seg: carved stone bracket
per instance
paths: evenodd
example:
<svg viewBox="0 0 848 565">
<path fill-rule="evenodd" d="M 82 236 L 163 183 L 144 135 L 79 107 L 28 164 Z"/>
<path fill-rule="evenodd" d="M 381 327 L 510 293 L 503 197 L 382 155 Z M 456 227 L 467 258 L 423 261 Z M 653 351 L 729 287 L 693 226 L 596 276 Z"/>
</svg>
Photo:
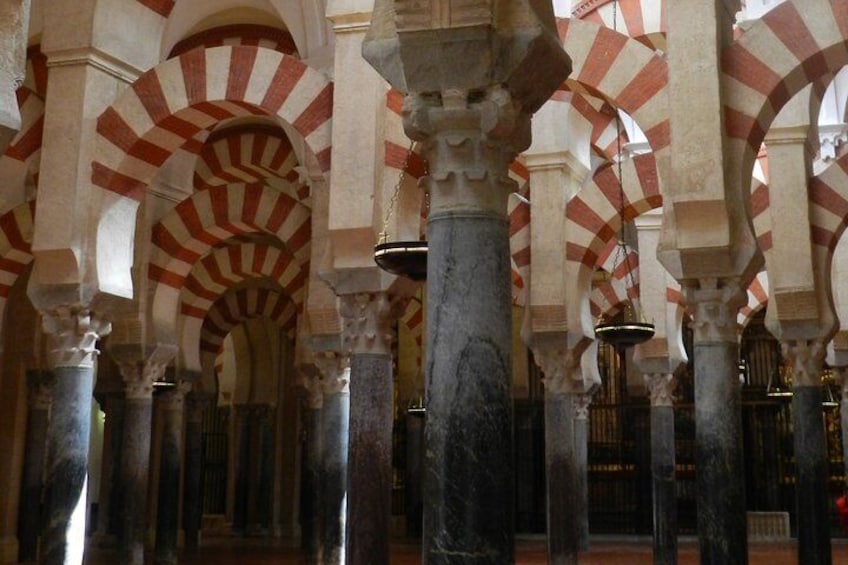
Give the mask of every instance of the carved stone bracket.
<svg viewBox="0 0 848 565">
<path fill-rule="evenodd" d="M 95 358 L 99 353 L 96 348 L 96 343 L 99 338 L 108 334 L 111 329 L 110 323 L 89 310 L 75 306 L 62 306 L 47 312 L 42 312 L 42 325 L 44 332 L 48 335 L 47 360 L 50 368 L 63 367 L 93 367 Z"/>
<path fill-rule="evenodd" d="M 672 407 L 674 402 L 674 392 L 677 384 L 674 375 L 669 373 L 652 373 L 644 375 L 645 384 L 649 392 L 652 407 Z"/>
<path fill-rule="evenodd" d="M 393 321 L 399 317 L 402 313 L 400 301 L 392 300 L 387 293 L 380 292 L 376 293 L 364 292 L 341 296 L 341 312 L 344 324 L 342 342 L 346 352 L 350 354 L 391 354 L 391 345 L 394 339 Z"/>
<path fill-rule="evenodd" d="M 737 279 L 726 279 L 706 278 L 700 280 L 698 286 L 688 286 L 683 288 L 687 301 L 694 309 L 694 319 L 692 323 L 695 342 L 707 343 L 712 342 L 737 342 L 737 326 L 736 317 L 739 309 L 745 302 L 746 296 Z"/>
<path fill-rule="evenodd" d="M 820 386 L 822 368 L 826 353 L 825 344 L 820 340 L 789 340 L 781 343 L 782 356 L 791 364 L 793 372 L 792 382 L 794 387 L 803 386 Z"/>
</svg>

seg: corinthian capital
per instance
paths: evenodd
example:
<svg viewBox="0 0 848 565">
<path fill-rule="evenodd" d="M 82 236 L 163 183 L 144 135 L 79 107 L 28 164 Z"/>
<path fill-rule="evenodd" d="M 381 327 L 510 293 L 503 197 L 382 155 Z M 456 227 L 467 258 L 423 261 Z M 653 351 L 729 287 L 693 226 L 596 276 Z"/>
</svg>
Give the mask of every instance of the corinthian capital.
<svg viewBox="0 0 848 565">
<path fill-rule="evenodd" d="M 89 310 L 79 307 L 59 307 L 47 312 L 42 312 L 42 327 L 48 337 L 47 352 L 47 358 L 48 364 L 51 369 L 58 367 L 93 367 L 95 356 L 99 353 L 96 348 L 96 343 L 99 338 L 108 334 L 111 328 L 110 323 L 100 318 Z"/>
<path fill-rule="evenodd" d="M 532 347 L 534 358 L 544 374 L 543 384 L 547 393 L 552 394 L 568 394 L 584 392 L 582 377 L 579 370 L 579 358 L 575 359 L 573 352 L 564 345 L 543 344 L 545 345 L 536 345 Z"/>
<path fill-rule="evenodd" d="M 391 345 L 394 339 L 394 333 L 393 322 L 401 313 L 398 303 L 391 300 L 387 293 L 381 292 L 364 292 L 341 296 L 341 313 L 344 321 L 343 336 L 343 345 L 347 352 L 354 354 L 391 354 Z"/>
<path fill-rule="evenodd" d="M 344 392 L 348 392 L 349 388 L 350 377 L 349 356 L 337 352 L 329 351 L 316 352 L 313 361 L 322 376 L 321 383 L 324 395 L 329 395 Z"/>
<path fill-rule="evenodd" d="M 109 348 L 110 353 L 118 365 L 125 385 L 125 394 L 127 399 L 148 399 L 152 397 L 154 382 L 161 380 L 164 376 L 167 366 L 176 354 L 177 348 L 171 345 L 159 344 L 149 347 L 145 347 L 137 344 Z"/>
<path fill-rule="evenodd" d="M 700 280 L 697 286 L 683 287 L 687 301 L 694 309 L 694 319 L 692 324 L 695 342 L 737 342 L 737 327 L 736 316 L 746 297 L 737 279 L 723 279 L 707 278 Z"/>
<path fill-rule="evenodd" d="M 793 371 L 793 387 L 802 386 L 820 386 L 822 368 L 826 352 L 825 346 L 821 340 L 789 340 L 781 343 L 782 356 L 790 363 Z"/>
<path fill-rule="evenodd" d="M 674 399 L 673 394 L 676 387 L 676 380 L 673 374 L 667 373 L 650 373 L 644 375 L 645 384 L 649 392 L 652 407 L 673 406 Z"/>
</svg>

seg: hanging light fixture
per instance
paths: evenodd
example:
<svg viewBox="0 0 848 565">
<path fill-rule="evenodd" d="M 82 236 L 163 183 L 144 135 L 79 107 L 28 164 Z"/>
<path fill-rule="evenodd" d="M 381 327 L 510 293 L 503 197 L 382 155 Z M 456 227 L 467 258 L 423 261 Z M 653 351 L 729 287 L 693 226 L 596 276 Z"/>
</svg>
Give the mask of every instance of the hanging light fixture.
<svg viewBox="0 0 848 565">
<path fill-rule="evenodd" d="M 655 333 L 654 325 L 645 321 L 641 311 L 641 306 L 634 306 L 633 301 L 628 297 L 625 301 L 620 315 L 613 320 L 602 322 L 596 325 L 595 330 L 596 337 L 620 349 L 626 348 L 646 341 L 652 338 Z M 619 208 L 618 213 L 620 221 L 619 239 L 613 264 L 613 272 L 617 271 L 616 267 L 623 261 L 625 289 L 635 287 L 634 277 L 627 256 L 624 234 L 624 205 L 625 201 L 624 178 L 622 174 L 622 165 L 623 155 L 621 143 L 622 128 L 620 114 L 616 108 L 615 112 L 617 139 L 617 156 L 616 163 L 619 182 Z M 613 3 L 613 30 L 617 31 L 617 10 L 618 0 Z"/>
<path fill-rule="evenodd" d="M 392 274 L 406 277 L 416 281 L 426 280 L 428 244 L 426 240 L 388 242 L 388 235 L 389 223 L 398 200 L 400 189 L 406 174 L 407 168 L 410 162 L 414 142 L 410 143 L 400 174 L 390 201 L 378 243 L 374 248 L 374 261 L 382 269 Z"/>
</svg>

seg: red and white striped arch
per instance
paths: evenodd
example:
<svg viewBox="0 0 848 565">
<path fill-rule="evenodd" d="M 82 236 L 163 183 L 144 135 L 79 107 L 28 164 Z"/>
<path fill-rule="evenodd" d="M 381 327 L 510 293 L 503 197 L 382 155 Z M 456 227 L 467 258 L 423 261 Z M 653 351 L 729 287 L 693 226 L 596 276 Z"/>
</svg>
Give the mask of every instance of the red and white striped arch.
<svg viewBox="0 0 848 565">
<path fill-rule="evenodd" d="M 236 183 L 252 184 L 271 179 L 281 179 L 284 183 L 274 183 L 277 187 L 285 190 L 298 200 L 302 200 L 308 196 L 308 187 L 299 182 L 299 175 L 295 168 L 299 163 L 291 143 L 280 129 L 266 127 L 250 126 L 223 130 L 219 136 L 216 132 L 209 136 L 200 152 L 194 175 L 194 186 L 196 190 L 203 190 L 215 186 Z"/>
<path fill-rule="evenodd" d="M 307 270 L 311 233 L 311 211 L 289 196 L 264 185 L 224 185 L 197 192 L 179 204 L 153 226 L 151 234 L 152 250 L 147 274 L 156 286 L 154 291 L 153 312 L 158 339 L 177 339 L 177 316 L 179 309 L 179 293 L 194 265 L 212 250 L 225 244 L 228 240 L 253 234 L 266 234 L 272 236 L 291 253 L 299 267 Z"/>
<path fill-rule="evenodd" d="M 40 45 L 32 45 L 27 49 L 26 74 L 22 87 L 27 89 L 38 95 L 42 100 L 46 99 L 48 77 L 47 62 L 47 58 L 40 50 Z"/>
<path fill-rule="evenodd" d="M 616 119 L 616 110 L 603 100 L 597 98 L 571 92 L 558 91 L 552 98 L 560 98 L 570 102 L 573 108 L 592 125 L 590 144 L 594 153 L 609 160 L 613 159 L 617 153 L 619 134 Z M 620 136 L 622 146 L 627 142 L 626 132 L 622 131 Z"/>
<path fill-rule="evenodd" d="M 172 10 L 177 0 L 137 0 L 138 3 L 153 11 L 163 17 L 167 18 Z"/>
<path fill-rule="evenodd" d="M 232 24 L 202 31 L 178 42 L 172 49 L 168 58 L 174 57 L 196 48 L 208 48 L 229 45 L 256 46 L 277 51 L 292 56 L 299 57 L 295 43 L 290 33 L 286 30 L 275 27 L 253 24 Z"/>
<path fill-rule="evenodd" d="M 615 6 L 616 18 L 614 23 L 613 18 L 614 9 L 612 0 L 587 0 L 574 7 L 572 15 L 585 21 L 593 22 L 624 33 L 652 49 L 665 50 L 666 46 L 665 38 L 667 27 L 665 4 L 667 0 L 619 0 Z"/>
<path fill-rule="evenodd" d="M 415 299 L 409 300 L 405 311 L 401 318 L 401 322 L 406 326 L 417 347 L 416 368 L 421 369 L 423 362 L 422 356 L 423 350 L 424 324 L 424 307 L 421 300 Z"/>
<path fill-rule="evenodd" d="M 21 87 L 16 92 L 21 118 L 21 129 L 13 138 L 10 144 L 0 158 L 0 182 L 3 186 L 5 206 L 21 204 L 29 195 L 25 194 L 27 183 L 31 184 L 33 189 L 37 187 L 41 153 L 45 107 L 43 99 L 33 91 L 25 87 Z"/>
<path fill-rule="evenodd" d="M 767 272 L 764 270 L 758 273 L 756 277 L 752 280 L 747 290 L 747 302 L 739 311 L 737 315 L 737 323 L 740 330 L 745 328 L 757 312 L 766 306 L 768 300 L 769 290 L 768 277 Z"/>
<path fill-rule="evenodd" d="M 33 260 L 31 249 L 33 234 L 33 219 L 35 211 L 35 200 L 17 206 L 0 217 L 0 322 L 5 322 L 4 317 L 6 302 L 12 288 L 17 282 L 21 274 L 25 272 Z"/>
<path fill-rule="evenodd" d="M 821 261 L 822 274 L 826 281 L 830 281 L 830 268 L 833 254 L 848 224 L 848 154 L 844 154 L 821 173 L 810 181 L 808 188 L 810 203 L 810 216 L 812 236 L 815 254 L 814 261 Z"/>
<path fill-rule="evenodd" d="M 767 13 L 722 53 L 723 91 L 725 95 L 724 125 L 731 142 L 728 153 L 730 159 L 726 166 L 739 173 L 738 185 L 746 189 L 749 184 L 753 165 L 765 135 L 778 112 L 790 99 L 807 85 L 835 72 L 848 63 L 848 0 L 786 0 Z"/>
<path fill-rule="evenodd" d="M 278 285 L 283 293 L 290 297 L 298 311 L 302 309 L 308 275 L 308 265 L 303 267 L 283 248 L 256 243 L 245 243 L 237 245 L 229 245 L 215 250 L 196 263 L 180 292 L 181 346 L 186 368 L 196 370 L 200 360 L 193 357 L 195 349 L 192 345 L 199 342 L 203 322 L 214 303 L 230 289 L 252 279 L 272 281 Z"/>
</svg>

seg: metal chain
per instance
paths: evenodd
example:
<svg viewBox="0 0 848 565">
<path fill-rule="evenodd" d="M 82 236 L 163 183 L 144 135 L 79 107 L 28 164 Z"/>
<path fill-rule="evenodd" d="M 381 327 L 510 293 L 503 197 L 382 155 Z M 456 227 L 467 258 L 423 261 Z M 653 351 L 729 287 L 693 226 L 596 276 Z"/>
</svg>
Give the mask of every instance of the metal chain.
<svg viewBox="0 0 848 565">
<path fill-rule="evenodd" d="M 413 153 L 414 141 L 411 141 L 406 153 L 405 159 L 392 195 L 390 199 L 388 208 L 386 212 L 383 228 L 379 236 L 380 243 L 385 243 L 388 237 L 389 224 L 395 207 L 398 201 L 401 186 L 406 176 L 408 167 Z"/>
</svg>

